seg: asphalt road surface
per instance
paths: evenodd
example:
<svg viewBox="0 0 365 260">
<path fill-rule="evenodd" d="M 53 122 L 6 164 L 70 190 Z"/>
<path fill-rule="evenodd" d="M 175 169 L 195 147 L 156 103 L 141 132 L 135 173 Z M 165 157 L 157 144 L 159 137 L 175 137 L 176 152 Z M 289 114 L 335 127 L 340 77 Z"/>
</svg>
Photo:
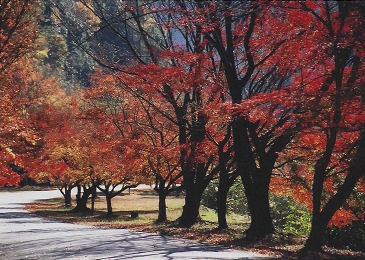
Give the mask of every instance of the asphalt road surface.
<svg viewBox="0 0 365 260">
<path fill-rule="evenodd" d="M 206 245 L 183 239 L 179 239 L 123 229 L 108 229 L 63 223 L 44 219 L 29 213 L 24 208 L 25 204 L 35 200 L 52 198 L 61 196 L 59 191 L 23 191 L 21 192 L 0 192 L 0 259 L 8 260 L 19 259 L 140 259 L 272 259 L 261 255 L 243 251 L 226 249 L 219 247 Z"/>
</svg>

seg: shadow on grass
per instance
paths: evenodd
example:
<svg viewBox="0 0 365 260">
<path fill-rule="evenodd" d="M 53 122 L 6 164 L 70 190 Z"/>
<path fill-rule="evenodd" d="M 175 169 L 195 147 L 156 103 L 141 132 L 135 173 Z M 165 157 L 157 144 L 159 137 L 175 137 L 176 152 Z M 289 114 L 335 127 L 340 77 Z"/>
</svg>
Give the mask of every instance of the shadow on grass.
<svg viewBox="0 0 365 260">
<path fill-rule="evenodd" d="M 108 216 L 106 211 L 99 210 L 95 210 L 93 215 L 90 210 L 81 212 L 73 212 L 72 209 L 60 206 L 55 209 L 44 209 L 40 208 L 31 210 L 32 213 L 42 216 L 42 217 L 55 219 L 61 221 L 74 223 L 91 222 L 98 222 L 133 221 L 137 220 L 154 221 L 149 217 L 145 217 L 145 215 L 152 214 L 157 214 L 159 210 L 132 210 L 114 211 L 113 214 Z M 131 217 L 132 212 L 138 214 L 138 217 L 136 218 Z"/>
</svg>

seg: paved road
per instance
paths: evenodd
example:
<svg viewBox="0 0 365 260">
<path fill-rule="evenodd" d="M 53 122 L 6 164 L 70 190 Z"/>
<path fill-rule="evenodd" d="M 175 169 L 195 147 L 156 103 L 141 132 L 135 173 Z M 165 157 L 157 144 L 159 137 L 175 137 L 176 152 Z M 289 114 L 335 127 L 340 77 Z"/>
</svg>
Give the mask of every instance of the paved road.
<svg viewBox="0 0 365 260">
<path fill-rule="evenodd" d="M 135 232 L 123 229 L 105 229 L 57 222 L 43 219 L 24 210 L 24 205 L 35 200 L 59 197 L 59 191 L 29 191 L 25 192 L 0 192 L 0 259 L 12 260 L 17 259 L 137 259 L 270 259 L 254 253 L 228 249 L 200 244 L 187 240 L 161 236 L 140 232 Z"/>
</svg>

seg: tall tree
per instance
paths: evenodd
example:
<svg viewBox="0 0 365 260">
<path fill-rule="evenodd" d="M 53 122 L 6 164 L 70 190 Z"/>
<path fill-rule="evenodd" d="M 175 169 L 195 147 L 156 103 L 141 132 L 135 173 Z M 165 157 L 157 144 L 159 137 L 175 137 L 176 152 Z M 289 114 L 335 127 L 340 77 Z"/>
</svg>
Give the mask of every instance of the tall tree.
<svg viewBox="0 0 365 260">
<path fill-rule="evenodd" d="M 346 2 L 332 2 L 322 1 L 309 5 L 302 3 L 295 5 L 303 17 L 310 17 L 316 21 L 312 24 L 319 33 L 322 46 L 326 43 L 327 58 L 323 71 L 327 71 L 326 78 L 322 85 L 320 90 L 323 94 L 322 100 L 328 97 L 328 111 L 325 115 L 324 120 L 323 132 L 318 134 L 325 136 L 323 147 L 318 158 L 314 164 L 314 172 L 312 190 L 312 226 L 310 235 L 303 250 L 319 250 L 323 244 L 324 231 L 329 221 L 349 196 L 359 179 L 365 175 L 361 167 L 360 157 L 363 156 L 364 128 L 362 112 L 364 103 L 364 89 L 361 85 L 364 75 L 363 63 L 364 59 L 364 46 L 360 44 L 364 39 L 364 28 L 365 4 L 358 2 L 354 3 Z M 346 176 L 341 184 L 337 184 L 333 195 L 323 201 L 326 180 L 331 179 L 332 175 L 338 174 L 338 164 L 335 154 L 338 146 L 346 153 L 352 153 L 343 142 L 349 130 L 358 134 L 358 138 L 352 140 L 357 150 L 350 161 L 347 170 L 345 166 Z M 351 126 L 347 125 L 349 118 L 356 117 L 358 122 Z"/>
<path fill-rule="evenodd" d="M 268 192 L 273 169 L 279 153 L 283 150 L 290 141 L 294 131 L 282 131 L 280 136 L 275 135 L 275 129 L 280 128 L 289 120 L 287 112 L 283 111 L 275 124 L 268 123 L 266 119 L 262 121 L 253 119 L 247 115 L 253 112 L 249 109 L 242 113 L 234 108 L 240 107 L 242 101 L 256 94 L 282 88 L 285 84 L 288 72 L 281 70 L 277 65 L 278 61 L 278 52 L 287 43 L 292 40 L 303 37 L 303 32 L 294 33 L 285 27 L 282 14 L 276 13 L 264 4 L 249 2 L 224 1 L 212 3 L 195 1 L 196 2 L 178 1 L 181 20 L 193 28 L 202 27 L 203 36 L 210 47 L 216 50 L 216 59 L 225 78 L 233 106 L 232 113 L 232 133 L 237 171 L 241 177 L 247 199 L 251 217 L 251 224 L 247 234 L 248 238 L 259 238 L 274 231 L 269 207 Z M 262 131 L 265 127 L 267 131 Z M 277 30 L 280 27 L 282 31 Z"/>
</svg>

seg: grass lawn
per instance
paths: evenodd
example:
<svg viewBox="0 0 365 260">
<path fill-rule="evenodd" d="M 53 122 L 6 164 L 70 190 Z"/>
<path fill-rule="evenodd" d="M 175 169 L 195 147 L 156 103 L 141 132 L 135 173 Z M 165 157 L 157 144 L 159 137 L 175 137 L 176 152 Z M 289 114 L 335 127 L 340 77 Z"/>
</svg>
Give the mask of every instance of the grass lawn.
<svg viewBox="0 0 365 260">
<path fill-rule="evenodd" d="M 153 191 L 145 190 L 133 190 L 130 195 L 127 191 L 120 196 L 113 198 L 112 203 L 114 215 L 108 218 L 106 216 L 106 204 L 104 196 L 100 196 L 96 199 L 94 216 L 90 212 L 82 213 L 74 213 L 63 206 L 63 199 L 59 198 L 39 201 L 27 205 L 26 209 L 41 216 L 48 218 L 66 222 L 112 228 L 127 228 L 133 230 L 193 239 L 197 241 L 213 244 L 219 244 L 228 247 L 253 251 L 287 259 L 297 259 L 296 251 L 302 247 L 306 237 L 300 236 L 277 234 L 272 235 L 257 243 L 249 243 L 245 241 L 243 234 L 249 223 L 249 219 L 247 216 L 233 215 L 229 215 L 227 219 L 229 225 L 229 229 L 222 231 L 216 229 L 217 225 L 217 213 L 213 210 L 201 206 L 200 214 L 201 220 L 191 228 L 183 228 L 177 227 L 175 221 L 181 214 L 182 208 L 184 201 L 183 197 L 169 196 L 167 199 L 167 212 L 168 222 L 163 224 L 154 224 L 158 214 L 158 197 Z M 324 252 L 310 256 L 305 259 L 365 259 L 365 254 L 346 250 L 337 250 L 330 248 L 325 248 Z M 138 212 L 138 218 L 132 219 L 131 214 L 132 211 Z"/>
</svg>

